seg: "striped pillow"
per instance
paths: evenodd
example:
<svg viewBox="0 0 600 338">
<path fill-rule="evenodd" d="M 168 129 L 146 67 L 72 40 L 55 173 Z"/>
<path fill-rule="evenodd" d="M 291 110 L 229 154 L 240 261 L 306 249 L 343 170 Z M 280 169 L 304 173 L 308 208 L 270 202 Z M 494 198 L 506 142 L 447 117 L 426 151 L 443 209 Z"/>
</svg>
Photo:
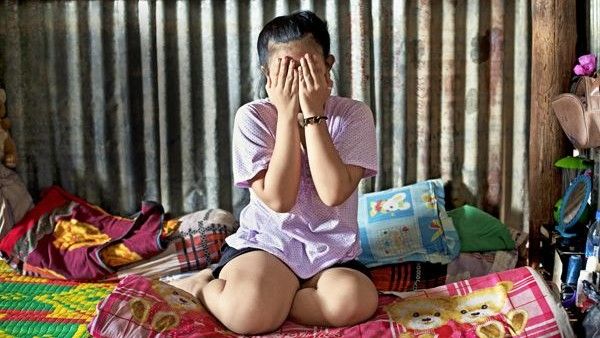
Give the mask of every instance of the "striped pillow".
<svg viewBox="0 0 600 338">
<path fill-rule="evenodd" d="M 372 280 L 378 291 L 394 291 L 401 292 L 412 291 L 440 286 L 446 283 L 448 265 L 436 263 L 418 262 L 406 262 L 402 263 L 380 266 L 370 269 Z"/>
</svg>

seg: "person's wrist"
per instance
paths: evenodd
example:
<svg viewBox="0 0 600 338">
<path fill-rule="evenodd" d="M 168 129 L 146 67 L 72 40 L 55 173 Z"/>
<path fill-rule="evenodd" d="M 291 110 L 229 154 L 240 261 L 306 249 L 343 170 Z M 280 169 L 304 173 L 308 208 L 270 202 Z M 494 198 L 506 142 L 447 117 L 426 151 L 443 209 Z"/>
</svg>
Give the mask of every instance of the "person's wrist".
<svg viewBox="0 0 600 338">
<path fill-rule="evenodd" d="M 298 114 L 299 113 L 290 111 L 282 110 L 278 110 L 278 115 L 277 119 L 279 123 L 280 122 L 288 124 L 292 124 L 297 123 L 297 118 Z"/>
<path fill-rule="evenodd" d="M 307 130 L 320 128 L 320 126 L 327 127 L 326 120 L 321 120 L 317 123 L 310 123 L 305 125 L 304 128 L 304 129 L 308 129 Z"/>
<path fill-rule="evenodd" d="M 324 115 L 324 109 L 320 109 L 308 108 L 310 109 L 303 110 L 302 113 L 304 117 L 304 118 L 308 118 L 318 116 L 320 116 Z"/>
</svg>

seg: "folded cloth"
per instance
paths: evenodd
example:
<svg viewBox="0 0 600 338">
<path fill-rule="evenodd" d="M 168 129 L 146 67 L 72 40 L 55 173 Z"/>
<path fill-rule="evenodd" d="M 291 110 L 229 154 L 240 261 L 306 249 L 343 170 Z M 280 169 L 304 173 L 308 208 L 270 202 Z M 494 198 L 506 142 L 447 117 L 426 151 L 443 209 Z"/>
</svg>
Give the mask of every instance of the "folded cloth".
<svg viewBox="0 0 600 338">
<path fill-rule="evenodd" d="M 71 279 L 80 281 L 99 280 L 115 271 L 102 259 L 101 250 L 117 243 L 126 256 L 133 256 L 137 259 L 144 259 L 154 256 L 164 249 L 160 237 L 162 229 L 164 211 L 161 205 L 153 202 L 143 202 L 140 213 L 133 219 L 125 218 L 111 215 L 98 207 L 68 193 L 59 187 L 55 186 L 48 189 L 39 203 L 0 240 L 0 247 L 5 257 L 16 257 L 23 262 L 23 273 L 44 276 L 50 278 Z"/>
<path fill-rule="evenodd" d="M 460 252 L 486 251 L 505 250 L 511 250 L 515 249 L 515 244 L 507 227 L 501 221 L 489 214 L 475 207 L 468 205 L 460 207 L 447 212 L 452 219 L 453 223 L 460 239 Z"/>
<path fill-rule="evenodd" d="M 524 247 L 528 237 L 527 233 L 511 228 L 509 228 L 510 236 L 515 242 L 517 249 L 513 250 L 505 250 L 478 252 L 462 252 L 457 259 L 453 260 L 447 267 L 447 274 L 445 284 L 482 276 L 495 272 L 499 272 L 514 269 L 519 262 L 519 258 L 525 257 L 518 250 Z"/>
<path fill-rule="evenodd" d="M 161 278 L 172 275 L 202 270 L 212 263 L 218 262 L 221 256 L 220 250 L 227 236 L 237 231 L 238 223 L 230 212 L 220 209 L 204 209 L 178 218 L 179 226 L 165 241 L 167 246 L 165 250 L 152 258 L 124 266 L 117 271 L 113 279 L 121 279 L 132 274 L 141 275 L 153 279 Z"/>
</svg>

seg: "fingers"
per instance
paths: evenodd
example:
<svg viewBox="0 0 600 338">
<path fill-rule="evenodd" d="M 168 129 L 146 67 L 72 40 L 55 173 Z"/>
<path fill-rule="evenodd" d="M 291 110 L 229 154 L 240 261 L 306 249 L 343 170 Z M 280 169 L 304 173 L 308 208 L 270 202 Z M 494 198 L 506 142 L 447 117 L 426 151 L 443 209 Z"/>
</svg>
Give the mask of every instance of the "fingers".
<svg viewBox="0 0 600 338">
<path fill-rule="evenodd" d="M 301 58 L 301 74 L 300 74 L 302 82 L 303 87 L 306 88 L 309 86 L 312 86 L 313 81 L 312 80 L 308 64 L 306 58 L 302 57 L 304 58 Z"/>
<path fill-rule="evenodd" d="M 291 60 L 287 69 L 287 73 L 284 85 L 284 92 L 289 93 L 292 87 L 293 79 L 294 79 L 294 75 L 296 72 L 294 66 L 294 60 Z"/>
<path fill-rule="evenodd" d="M 294 69 L 293 72 L 293 77 L 291 91 L 292 89 L 292 93 L 298 93 L 299 89 L 299 74 L 297 69 Z"/>
<path fill-rule="evenodd" d="M 301 62 L 300 82 L 301 82 L 303 88 L 312 89 L 318 90 L 321 86 L 330 89 L 331 89 L 333 85 L 325 66 L 320 60 L 318 56 L 311 54 L 307 54 L 300 60 Z"/>
<path fill-rule="evenodd" d="M 285 83 L 287 76 L 288 78 L 288 72 L 290 59 L 287 57 L 281 61 L 279 73 L 278 85 L 282 87 L 284 87 L 286 82 Z"/>
<path fill-rule="evenodd" d="M 272 91 L 275 90 L 280 91 L 286 95 L 307 91 L 309 92 L 322 90 L 332 92 L 333 83 L 326 65 L 320 56 L 307 53 L 297 61 L 290 57 L 279 58 L 271 64 L 269 71 L 261 67 L 267 80 L 266 87 Z"/>
<path fill-rule="evenodd" d="M 272 84 L 273 86 L 277 86 L 279 82 L 280 78 L 282 63 L 282 59 L 280 58 L 278 58 L 277 62 L 275 65 L 275 73 L 273 76 L 272 80 Z"/>
<path fill-rule="evenodd" d="M 314 84 L 318 84 L 316 81 L 320 78 L 316 76 L 320 73 L 318 73 L 318 69 L 313 55 L 309 54 L 306 54 L 305 56 L 312 79 Z"/>
</svg>

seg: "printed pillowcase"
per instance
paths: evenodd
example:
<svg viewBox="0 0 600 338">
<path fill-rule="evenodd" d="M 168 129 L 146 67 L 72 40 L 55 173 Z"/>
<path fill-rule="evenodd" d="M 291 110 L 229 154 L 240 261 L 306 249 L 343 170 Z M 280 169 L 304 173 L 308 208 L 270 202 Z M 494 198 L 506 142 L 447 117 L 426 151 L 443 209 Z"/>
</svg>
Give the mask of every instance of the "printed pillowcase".
<svg viewBox="0 0 600 338">
<path fill-rule="evenodd" d="M 416 261 L 447 264 L 459 255 L 460 249 L 459 236 L 446 212 L 444 205 L 444 191 L 441 179 L 434 179 L 399 188 L 364 194 L 359 198 L 358 213 L 358 222 L 362 252 L 358 259 L 368 267 L 412 261 Z"/>
</svg>

